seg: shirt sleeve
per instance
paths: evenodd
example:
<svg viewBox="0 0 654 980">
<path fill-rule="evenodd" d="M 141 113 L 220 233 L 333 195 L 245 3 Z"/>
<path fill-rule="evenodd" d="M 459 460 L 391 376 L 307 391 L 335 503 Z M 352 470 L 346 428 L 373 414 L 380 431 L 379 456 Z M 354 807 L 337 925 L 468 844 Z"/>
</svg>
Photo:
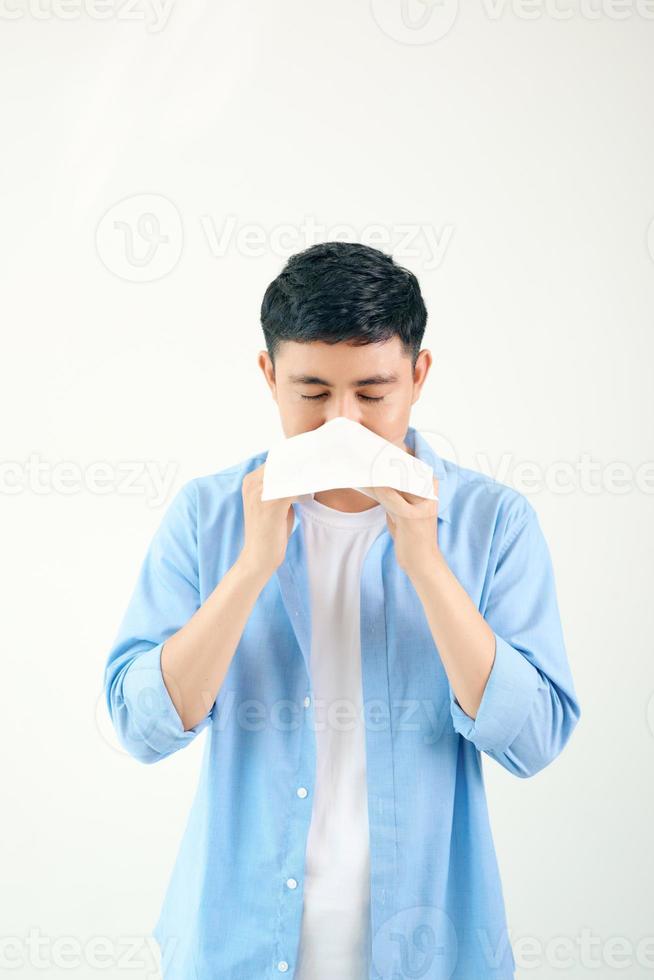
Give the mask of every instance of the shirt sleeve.
<svg viewBox="0 0 654 980">
<path fill-rule="evenodd" d="M 186 731 L 164 682 L 160 657 L 165 640 L 181 628 L 200 606 L 195 495 L 191 481 L 180 489 L 168 507 L 150 543 L 140 569 L 134 590 L 107 658 L 104 677 L 104 687 L 108 709 L 120 742 L 132 756 L 144 763 L 156 762 L 190 743 L 209 724 L 211 711 L 193 728 Z"/>
<path fill-rule="evenodd" d="M 495 657 L 475 720 L 462 710 L 450 685 L 450 707 L 455 729 L 515 775 L 527 778 L 547 766 L 563 749 L 580 717 L 580 709 L 564 645 L 551 557 L 534 508 L 527 502 L 527 512 L 508 535 L 497 563 L 484 616 L 495 635 Z"/>
</svg>

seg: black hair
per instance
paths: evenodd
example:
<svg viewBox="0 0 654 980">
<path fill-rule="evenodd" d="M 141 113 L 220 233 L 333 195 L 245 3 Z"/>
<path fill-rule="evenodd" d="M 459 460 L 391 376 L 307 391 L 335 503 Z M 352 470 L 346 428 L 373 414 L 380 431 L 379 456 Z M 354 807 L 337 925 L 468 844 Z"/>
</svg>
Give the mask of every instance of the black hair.
<svg viewBox="0 0 654 980">
<path fill-rule="evenodd" d="M 280 274 L 267 287 L 261 306 L 261 322 L 269 355 L 273 364 L 281 343 L 286 340 L 298 342 L 321 341 L 332 344 L 345 341 L 357 346 L 386 341 L 396 334 L 400 337 L 404 353 L 411 358 L 414 369 L 427 321 L 427 312 L 416 277 L 412 272 L 396 264 L 391 256 L 371 247 L 358 243 L 331 241 L 317 244 L 291 256 Z"/>
</svg>

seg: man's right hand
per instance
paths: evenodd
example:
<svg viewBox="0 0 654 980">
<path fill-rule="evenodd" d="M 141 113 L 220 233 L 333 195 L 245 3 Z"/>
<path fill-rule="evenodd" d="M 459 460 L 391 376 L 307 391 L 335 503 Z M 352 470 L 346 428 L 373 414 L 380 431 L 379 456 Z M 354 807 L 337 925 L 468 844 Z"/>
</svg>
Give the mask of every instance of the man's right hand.
<svg viewBox="0 0 654 980">
<path fill-rule="evenodd" d="M 294 517 L 291 505 L 297 497 L 261 502 L 264 464 L 244 477 L 242 488 L 245 519 L 245 542 L 238 559 L 222 577 L 213 590 L 185 624 L 164 642 L 161 653 L 161 667 L 166 687 L 186 732 L 196 726 L 213 707 L 241 638 L 248 619 L 265 584 L 284 559 Z"/>
<path fill-rule="evenodd" d="M 296 495 L 268 501 L 261 501 L 265 461 L 261 466 L 247 474 L 243 480 L 242 489 L 245 529 L 245 539 L 240 558 L 244 563 L 259 572 L 271 575 L 284 561 L 287 545 L 294 522 L 294 515 L 291 504 L 299 499 Z"/>
</svg>

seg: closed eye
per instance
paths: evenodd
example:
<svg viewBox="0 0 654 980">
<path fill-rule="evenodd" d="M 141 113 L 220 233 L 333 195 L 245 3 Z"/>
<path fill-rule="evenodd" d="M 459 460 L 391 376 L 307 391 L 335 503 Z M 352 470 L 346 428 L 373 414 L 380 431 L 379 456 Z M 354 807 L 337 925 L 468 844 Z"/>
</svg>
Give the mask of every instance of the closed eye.
<svg viewBox="0 0 654 980">
<path fill-rule="evenodd" d="M 358 393 L 358 397 L 362 400 L 369 402 L 379 402 L 383 401 L 385 396 L 373 397 L 368 396 Z M 328 396 L 328 392 L 324 392 L 318 395 L 310 396 L 301 394 L 301 398 L 308 400 L 317 400 L 322 399 Z"/>
</svg>

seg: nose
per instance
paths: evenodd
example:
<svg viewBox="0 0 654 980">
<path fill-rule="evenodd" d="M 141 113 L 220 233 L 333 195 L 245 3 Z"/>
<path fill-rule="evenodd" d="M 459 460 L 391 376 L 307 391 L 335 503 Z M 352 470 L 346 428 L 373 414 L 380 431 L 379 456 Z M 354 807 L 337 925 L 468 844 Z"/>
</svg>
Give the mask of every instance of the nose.
<svg viewBox="0 0 654 980">
<path fill-rule="evenodd" d="M 331 399 L 331 403 L 329 407 L 325 406 L 324 418 L 323 421 L 326 422 L 337 417 L 344 417 L 351 421 L 361 424 L 362 420 L 362 414 L 360 404 L 355 401 L 356 395 L 351 396 L 345 395 Z"/>
</svg>

